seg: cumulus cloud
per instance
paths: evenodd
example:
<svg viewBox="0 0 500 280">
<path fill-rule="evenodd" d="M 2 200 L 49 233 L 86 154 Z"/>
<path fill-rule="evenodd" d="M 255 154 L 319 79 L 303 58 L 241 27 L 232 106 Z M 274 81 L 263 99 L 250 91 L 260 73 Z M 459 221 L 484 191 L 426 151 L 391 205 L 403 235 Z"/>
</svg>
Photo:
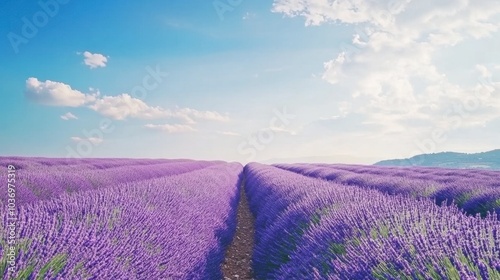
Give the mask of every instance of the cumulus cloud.
<svg viewBox="0 0 500 280">
<path fill-rule="evenodd" d="M 187 108 L 164 109 L 160 107 L 154 107 L 148 105 L 140 99 L 134 98 L 127 94 L 122 94 L 117 96 L 105 96 L 97 100 L 92 105 L 88 106 L 95 111 L 105 116 L 118 120 L 122 120 L 129 117 L 133 118 L 144 119 L 177 118 L 182 120 L 189 124 L 195 124 L 197 120 L 222 121 L 227 121 L 228 117 L 214 111 L 200 111 L 195 109 Z"/>
<path fill-rule="evenodd" d="M 217 112 L 213 111 L 200 111 L 195 109 L 187 108 L 175 108 L 174 110 L 168 111 L 168 116 L 176 117 L 182 119 L 191 125 L 196 123 L 195 119 L 203 120 L 216 121 L 224 122 L 229 120 L 229 117 L 227 115 L 223 115 Z"/>
<path fill-rule="evenodd" d="M 476 66 L 476 70 L 478 71 L 482 78 L 490 78 L 492 77 L 492 73 L 485 65 L 477 64 Z"/>
<path fill-rule="evenodd" d="M 106 117 L 118 120 L 123 120 L 129 117 L 143 119 L 155 119 L 168 116 L 165 110 L 159 107 L 153 107 L 148 105 L 140 99 L 134 98 L 127 94 L 122 94 L 117 96 L 104 96 L 96 100 L 96 101 L 88 107 Z"/>
<path fill-rule="evenodd" d="M 190 132 L 196 131 L 193 127 L 189 125 L 175 124 L 163 124 L 159 125 L 153 124 L 148 124 L 144 127 L 151 129 L 164 131 L 169 133 L 173 133 Z"/>
<path fill-rule="evenodd" d="M 69 112 L 65 114 L 60 116 L 61 118 L 61 119 L 65 120 L 78 119 L 78 117 L 77 117 L 73 114 L 70 112 Z"/>
<path fill-rule="evenodd" d="M 125 93 L 115 96 L 101 95 L 100 91 L 90 88 L 91 93 L 86 94 L 72 88 L 68 85 L 63 83 L 50 81 L 41 82 L 36 78 L 29 78 L 26 82 L 26 87 L 25 94 L 27 98 L 37 103 L 44 105 L 71 107 L 87 107 L 95 111 L 101 115 L 117 120 L 124 120 L 128 118 L 145 119 L 151 119 L 174 118 L 179 119 L 190 125 L 196 124 L 198 120 L 224 122 L 229 120 L 228 116 L 215 111 L 202 111 L 190 108 L 182 108 L 176 107 L 172 109 L 167 109 L 157 106 L 150 106 L 143 101 Z M 60 117 L 66 121 L 77 117 L 69 113 Z"/>
<path fill-rule="evenodd" d="M 339 88 L 338 92 L 344 92 L 352 105 L 351 111 L 364 114 L 368 118 L 367 123 L 386 125 L 390 130 L 404 130 L 406 122 L 418 120 L 428 125 L 431 121 L 435 124 L 438 116 L 448 120 L 450 114 L 460 114 L 457 108 L 465 109 L 469 103 L 467 117 L 463 117 L 463 125 L 480 125 L 499 117 L 494 109 L 500 110 L 500 98 L 494 89 L 498 89 L 498 83 L 492 82 L 491 78 L 498 69 L 490 65 L 476 65 L 476 85 L 453 83 L 435 62 L 436 54 L 446 48 L 450 48 L 463 42 L 489 38 L 500 29 L 500 2 L 492 0 L 478 1 L 457 0 L 453 1 L 445 0 L 437 1 L 427 0 L 417 1 L 405 0 L 383 1 L 353 0 L 274 0 L 273 11 L 292 17 L 300 16 L 305 18 L 305 25 L 318 25 L 329 23 L 352 24 L 356 29 L 351 42 L 347 45 L 341 46 L 341 51 L 334 57 L 324 63 L 323 79 Z M 489 82 L 479 81 L 490 78 Z"/>
<path fill-rule="evenodd" d="M 108 58 L 105 56 L 101 54 L 95 53 L 91 53 L 87 51 L 86 51 L 82 53 L 77 53 L 78 55 L 82 54 L 84 57 L 84 64 L 88 66 L 92 69 L 100 67 L 105 67 L 107 66 Z"/>
<path fill-rule="evenodd" d="M 101 138 L 92 137 L 88 138 L 75 137 L 71 137 L 71 140 L 77 143 L 82 142 L 87 142 L 87 141 L 95 145 L 98 145 L 102 143 L 103 141 L 103 139 Z"/>
<path fill-rule="evenodd" d="M 79 107 L 90 103 L 96 101 L 96 95 L 87 95 L 77 90 L 72 89 L 69 85 L 62 83 L 48 80 L 44 81 L 40 81 L 36 78 L 31 77 L 26 80 L 25 96 L 29 99 L 37 103 L 45 105 L 54 106 Z"/>
</svg>

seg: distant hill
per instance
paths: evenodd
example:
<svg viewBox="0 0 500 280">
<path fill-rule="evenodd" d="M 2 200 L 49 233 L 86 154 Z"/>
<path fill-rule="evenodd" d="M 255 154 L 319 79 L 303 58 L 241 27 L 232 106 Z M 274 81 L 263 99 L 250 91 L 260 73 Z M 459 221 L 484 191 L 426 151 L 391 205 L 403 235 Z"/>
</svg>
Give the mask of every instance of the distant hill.
<svg viewBox="0 0 500 280">
<path fill-rule="evenodd" d="M 500 149 L 487 152 L 469 154 L 465 153 L 447 152 L 419 155 L 406 159 L 399 159 L 385 160 L 375 163 L 375 165 L 384 166 L 427 166 L 434 167 L 457 168 L 472 168 L 495 169 L 500 169 Z"/>
</svg>

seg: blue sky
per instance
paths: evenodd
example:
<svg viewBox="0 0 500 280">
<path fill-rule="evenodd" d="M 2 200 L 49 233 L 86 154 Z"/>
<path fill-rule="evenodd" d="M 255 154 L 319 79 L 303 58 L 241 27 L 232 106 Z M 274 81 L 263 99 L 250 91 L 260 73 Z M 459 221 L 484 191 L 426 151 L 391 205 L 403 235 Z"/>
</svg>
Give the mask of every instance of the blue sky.
<svg viewBox="0 0 500 280">
<path fill-rule="evenodd" d="M 369 163 L 382 159 L 449 150 L 475 152 L 498 148 L 500 136 L 500 35 L 500 3 L 491 0 L 474 3 L 467 1 L 422 1 L 394 0 L 390 4 L 359 0 L 339 0 L 332 2 L 321 0 L 231 1 L 147 1 L 100 2 L 43 0 L 39 1 L 10 1 L 0 3 L 0 72 L 1 112 L 0 155 L 64 157 L 132 157 L 217 159 L 238 161 L 303 160 L 320 157 L 331 161 Z"/>
</svg>

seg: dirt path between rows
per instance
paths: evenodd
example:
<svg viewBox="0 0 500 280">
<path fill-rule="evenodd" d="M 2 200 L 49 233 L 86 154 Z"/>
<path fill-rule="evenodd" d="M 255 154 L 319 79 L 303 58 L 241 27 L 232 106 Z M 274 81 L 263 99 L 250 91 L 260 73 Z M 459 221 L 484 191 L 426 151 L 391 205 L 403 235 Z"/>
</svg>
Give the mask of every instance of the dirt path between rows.
<svg viewBox="0 0 500 280">
<path fill-rule="evenodd" d="M 254 218 L 250 210 L 244 188 L 242 185 L 240 197 L 240 200 L 237 211 L 237 224 L 236 233 L 232 243 L 226 252 L 225 259 L 222 265 L 222 270 L 225 280 L 229 280 L 252 279 L 251 259 L 254 242 Z"/>
</svg>

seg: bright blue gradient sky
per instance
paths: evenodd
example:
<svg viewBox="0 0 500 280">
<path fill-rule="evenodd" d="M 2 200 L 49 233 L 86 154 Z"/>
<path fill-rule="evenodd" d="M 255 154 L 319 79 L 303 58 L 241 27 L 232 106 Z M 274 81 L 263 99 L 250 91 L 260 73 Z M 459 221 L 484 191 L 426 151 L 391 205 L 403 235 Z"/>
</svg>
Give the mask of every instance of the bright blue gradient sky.
<svg viewBox="0 0 500 280">
<path fill-rule="evenodd" d="M 475 152 L 498 148 L 500 136 L 500 2 L 492 0 L 478 1 L 424 1 L 399 0 L 380 4 L 362 0 L 338 0 L 330 4 L 323 0 L 230 1 L 98 1 L 41 1 L 3 1 L 0 5 L 0 111 L 0 155 L 45 156 L 189 158 L 240 161 L 293 160 L 306 161 L 311 158 L 341 162 L 371 163 L 381 159 L 444 151 Z"/>
</svg>

